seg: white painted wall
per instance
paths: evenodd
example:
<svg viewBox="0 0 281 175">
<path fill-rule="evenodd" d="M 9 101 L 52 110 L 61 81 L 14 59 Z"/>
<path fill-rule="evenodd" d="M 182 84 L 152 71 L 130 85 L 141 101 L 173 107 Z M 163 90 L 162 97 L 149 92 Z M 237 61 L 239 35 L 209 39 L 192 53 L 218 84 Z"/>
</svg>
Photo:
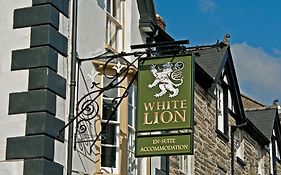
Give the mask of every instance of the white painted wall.
<svg viewBox="0 0 281 175">
<path fill-rule="evenodd" d="M 140 17 L 138 9 L 137 0 L 132 0 L 131 7 L 131 12 L 132 10 L 131 17 L 131 30 L 129 32 L 131 33 L 130 44 L 131 45 L 141 44 L 145 44 L 146 42 L 146 38 L 148 36 L 144 33 L 140 31 L 139 26 L 139 21 Z"/>
<path fill-rule="evenodd" d="M 27 7 L 31 6 L 32 2 L 32 0 L 14 0 L 12 1 L 0 0 L 1 5 L 2 4 L 6 4 L 0 6 L 0 34 L 1 32 L 0 39 L 0 46 L 1 50 L 0 55 L 0 72 L 5 72 L 10 71 L 11 66 L 11 51 L 14 50 L 22 48 L 28 48 L 30 44 L 30 28 L 17 29 L 13 29 L 13 17 L 14 9 L 20 8 Z"/>
<path fill-rule="evenodd" d="M 11 161 L 1 162 L 0 160 L 0 174 L 3 175 L 23 175 L 24 164 L 23 160 L 18 160 L 16 161 Z"/>
<path fill-rule="evenodd" d="M 156 175 L 156 171 L 155 170 L 156 168 L 160 170 L 161 170 L 161 157 L 152 157 L 151 160 L 151 175 Z"/>
<path fill-rule="evenodd" d="M 5 161 L 6 149 L 6 139 L 9 137 L 23 136 L 25 133 L 26 114 L 12 115 L 8 115 L 9 93 L 16 92 L 20 92 L 27 91 L 28 81 L 28 71 L 24 70 L 20 71 L 11 71 L 11 55 L 13 50 L 28 48 L 30 44 L 30 28 L 18 29 L 13 29 L 13 17 L 14 9 L 20 8 L 27 7 L 31 6 L 33 0 L 14 0 L 12 1 L 0 0 L 0 4 L 5 4 L 0 6 L 0 48 L 0 80 L 1 84 L 0 89 L 0 95 L 1 99 L 0 106 L 0 174 L 19 175 L 23 174 L 23 161 L 19 160 Z"/>
<path fill-rule="evenodd" d="M 94 57 L 100 54 L 105 52 L 105 40 L 106 32 L 105 28 L 106 24 L 106 0 L 78 0 L 79 5 L 78 14 L 78 54 L 80 59 Z M 146 35 L 139 30 L 139 19 L 140 17 L 137 4 L 137 0 L 125 0 L 125 9 L 124 11 L 125 15 L 125 19 L 122 30 L 124 31 L 124 52 L 131 52 L 130 46 L 133 44 L 138 44 L 145 43 Z M 73 166 L 73 170 L 82 173 L 94 174 L 94 157 L 75 151 L 74 153 Z M 84 63 L 82 65 L 82 69 L 87 82 L 89 87 L 91 86 L 89 77 L 86 75 L 91 73 L 91 71 L 94 67 L 91 62 Z M 79 87 L 79 91 L 78 93 L 80 98 L 84 94 L 88 93 L 85 84 L 81 83 L 82 81 L 82 77 L 80 77 Z M 142 158 L 139 162 L 141 167 L 139 170 L 142 175 L 146 170 L 146 158 Z M 129 57 L 128 59 L 130 62 L 131 60 Z M 121 49 L 121 46 L 117 47 Z"/>
<path fill-rule="evenodd" d="M 90 154 L 90 143 L 88 142 L 89 143 L 84 143 L 76 144 L 76 149 L 73 153 L 73 171 L 77 174 L 94 174 L 95 170 L 95 161 L 94 163 L 95 158 L 95 154 L 93 153 Z M 87 86 L 90 91 L 92 86 L 91 82 L 92 82 L 89 76 L 89 74 L 95 74 L 96 72 L 93 65 L 91 61 L 86 61 L 88 62 L 83 62 L 81 65 L 81 69 L 77 70 L 77 73 L 79 70 L 79 82 L 77 82 L 77 83 L 79 87 L 78 96 L 78 100 L 80 100 L 84 95 L 88 93 Z M 95 125 L 93 119 L 91 122 L 92 128 Z M 82 140 L 89 140 L 94 139 L 96 138 L 89 138 L 85 139 Z M 88 133 L 89 128 L 88 127 L 86 133 Z M 84 82 L 83 75 L 85 79 L 85 81 Z M 91 98 L 87 98 L 88 101 Z M 82 114 L 81 117 L 85 117 Z"/>
<path fill-rule="evenodd" d="M 105 28 L 106 24 L 105 23 L 106 17 L 105 0 L 79 0 L 78 3 L 78 45 L 77 43 L 79 58 L 86 58 L 95 56 L 105 51 L 104 47 L 105 41 L 105 35 L 106 37 Z"/>
</svg>

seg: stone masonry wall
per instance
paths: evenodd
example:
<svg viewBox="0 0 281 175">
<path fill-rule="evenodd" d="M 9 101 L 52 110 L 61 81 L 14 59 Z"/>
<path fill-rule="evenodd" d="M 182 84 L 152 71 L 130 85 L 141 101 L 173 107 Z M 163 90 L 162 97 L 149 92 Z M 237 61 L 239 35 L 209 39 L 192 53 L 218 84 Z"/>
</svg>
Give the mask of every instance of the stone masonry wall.
<svg viewBox="0 0 281 175">
<path fill-rule="evenodd" d="M 281 174 L 281 165 L 280 161 L 277 161 L 276 164 L 276 169 L 277 175 Z"/>
<path fill-rule="evenodd" d="M 194 118 L 195 122 L 194 137 L 194 154 L 192 164 L 192 174 L 197 175 L 202 175 L 231 174 L 231 145 L 230 126 L 235 125 L 235 121 L 233 117 L 229 116 L 229 120 L 228 122 L 229 128 L 229 132 L 228 137 L 220 137 L 216 131 L 216 101 L 204 90 L 197 84 L 195 85 L 194 102 Z M 245 147 L 244 156 L 244 166 L 237 162 L 236 156 L 235 159 L 234 171 L 236 175 L 240 174 L 242 175 L 249 174 L 257 174 L 258 170 L 258 151 L 260 147 L 258 143 L 245 132 L 244 133 L 244 141 Z M 178 169 L 179 165 L 178 156 L 170 156 L 170 175 L 184 175 Z M 265 171 L 267 175 L 269 171 L 268 167 L 269 154 L 265 150 Z M 237 140 L 235 136 L 235 144 Z"/>
</svg>

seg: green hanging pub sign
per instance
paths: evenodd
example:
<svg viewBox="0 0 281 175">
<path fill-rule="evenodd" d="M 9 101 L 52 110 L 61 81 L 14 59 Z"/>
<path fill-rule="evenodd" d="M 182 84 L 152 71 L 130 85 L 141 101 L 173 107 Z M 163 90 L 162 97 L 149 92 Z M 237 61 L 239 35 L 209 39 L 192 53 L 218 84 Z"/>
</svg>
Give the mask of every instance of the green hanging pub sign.
<svg viewBox="0 0 281 175">
<path fill-rule="evenodd" d="M 148 58 L 139 61 L 138 84 L 137 125 L 136 152 L 136 156 L 140 157 L 143 156 L 181 154 L 193 154 L 193 133 L 175 134 L 178 130 L 193 129 L 193 103 L 194 69 L 194 57 L 191 55 L 175 55 L 177 56 L 165 57 Z M 164 133 L 167 135 L 154 135 L 150 133 Z M 170 142 L 164 139 L 166 138 L 171 141 Z M 175 133 L 173 134 L 167 134 L 168 133 Z"/>
</svg>

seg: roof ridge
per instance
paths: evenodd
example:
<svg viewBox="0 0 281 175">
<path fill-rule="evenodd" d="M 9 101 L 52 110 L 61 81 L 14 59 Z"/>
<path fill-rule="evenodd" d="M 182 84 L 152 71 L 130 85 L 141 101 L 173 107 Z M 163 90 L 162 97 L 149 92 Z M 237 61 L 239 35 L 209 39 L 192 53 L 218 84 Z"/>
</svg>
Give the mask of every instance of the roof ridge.
<svg viewBox="0 0 281 175">
<path fill-rule="evenodd" d="M 276 109 L 276 107 L 272 106 L 267 106 L 263 107 L 251 108 L 244 108 L 245 112 L 252 111 L 260 111 L 265 110 Z"/>
<path fill-rule="evenodd" d="M 266 107 L 266 105 L 260 102 L 255 99 L 254 99 L 251 97 L 247 95 L 241 93 L 241 96 L 246 98 L 258 104 L 259 105 L 264 106 L 262 107 Z"/>
<path fill-rule="evenodd" d="M 217 48 L 221 48 L 221 49 L 227 46 L 229 46 L 225 44 L 225 43 L 217 41 L 215 44 L 204 45 L 200 45 L 188 47 L 186 47 L 187 52 L 188 51 L 192 51 L 203 50 Z"/>
</svg>

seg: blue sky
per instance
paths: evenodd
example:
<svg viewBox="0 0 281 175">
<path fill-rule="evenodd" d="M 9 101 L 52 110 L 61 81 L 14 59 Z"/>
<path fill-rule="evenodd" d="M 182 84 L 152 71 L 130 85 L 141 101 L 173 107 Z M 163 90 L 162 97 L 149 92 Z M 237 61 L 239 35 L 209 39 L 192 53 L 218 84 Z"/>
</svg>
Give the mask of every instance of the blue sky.
<svg viewBox="0 0 281 175">
<path fill-rule="evenodd" d="M 177 40 L 190 39 L 190 46 L 216 43 L 217 38 L 220 41 L 227 32 L 231 35 L 230 39 L 233 57 L 241 92 L 246 95 L 251 97 L 267 105 L 271 105 L 273 100 L 277 98 L 281 102 L 281 10 L 281 1 L 277 0 L 273 0 L 269 1 L 263 0 L 248 1 L 242 0 L 231 0 L 227 1 L 219 0 L 177 0 L 173 1 L 163 0 L 154 0 L 156 12 L 162 16 L 167 26 L 166 31 Z"/>
</svg>

